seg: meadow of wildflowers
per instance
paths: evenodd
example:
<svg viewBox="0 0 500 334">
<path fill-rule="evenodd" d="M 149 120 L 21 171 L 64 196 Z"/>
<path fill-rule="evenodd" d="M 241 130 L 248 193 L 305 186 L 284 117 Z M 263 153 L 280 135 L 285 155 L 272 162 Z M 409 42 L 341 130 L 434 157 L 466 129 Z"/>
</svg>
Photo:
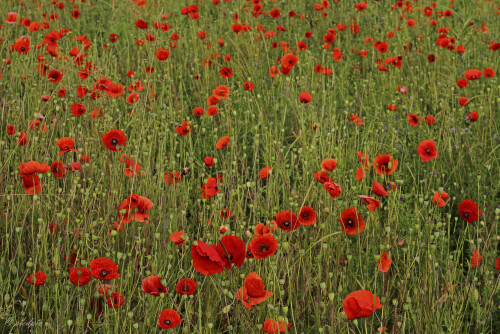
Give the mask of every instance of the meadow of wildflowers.
<svg viewBox="0 0 500 334">
<path fill-rule="evenodd" d="M 0 11 L 0 325 L 3 333 L 496 333 L 500 332 L 500 198 L 499 127 L 500 3 L 489 0 L 398 1 L 380 0 L 317 0 L 1 0 Z"/>
</svg>

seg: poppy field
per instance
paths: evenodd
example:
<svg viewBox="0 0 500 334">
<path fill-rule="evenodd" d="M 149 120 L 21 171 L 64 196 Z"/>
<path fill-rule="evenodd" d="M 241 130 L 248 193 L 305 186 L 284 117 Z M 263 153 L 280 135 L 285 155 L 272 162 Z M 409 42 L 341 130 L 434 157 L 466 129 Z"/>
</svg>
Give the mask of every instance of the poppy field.
<svg viewBox="0 0 500 334">
<path fill-rule="evenodd" d="M 500 86 L 497 73 L 500 63 L 500 3 L 489 0 L 398 1 L 372 0 L 275 1 L 266 0 L 2 0 L 0 7 L 0 322 L 2 333 L 424 333 L 498 333 L 500 326 L 500 203 L 499 158 Z"/>
</svg>

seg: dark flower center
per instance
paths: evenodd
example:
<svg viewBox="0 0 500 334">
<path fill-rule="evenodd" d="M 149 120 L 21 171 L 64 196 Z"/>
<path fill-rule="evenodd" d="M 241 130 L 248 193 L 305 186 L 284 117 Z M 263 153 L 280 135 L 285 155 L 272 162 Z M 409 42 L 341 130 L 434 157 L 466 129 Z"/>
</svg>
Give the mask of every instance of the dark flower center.
<svg viewBox="0 0 500 334">
<path fill-rule="evenodd" d="M 261 252 L 267 252 L 269 250 L 269 246 L 267 245 L 261 245 L 258 247 L 258 251 Z"/>
<path fill-rule="evenodd" d="M 470 212 L 468 211 L 464 211 L 463 214 L 463 215 L 467 220 L 470 216 Z"/>
<path fill-rule="evenodd" d="M 288 227 L 286 228 L 291 227 L 291 222 L 289 221 L 285 221 L 284 223 L 283 221 L 283 226 Z"/>
<path fill-rule="evenodd" d="M 351 228 L 355 226 L 355 221 L 350 218 L 348 218 L 345 222 L 344 224 L 348 227 Z"/>
<path fill-rule="evenodd" d="M 168 326 L 170 326 L 172 323 L 170 319 L 166 319 L 165 321 L 164 319 L 164 324 Z"/>
<path fill-rule="evenodd" d="M 99 272 L 99 275 L 104 278 L 105 277 L 109 274 L 109 271 L 105 269 L 101 269 Z"/>
<path fill-rule="evenodd" d="M 184 292 L 189 292 L 190 290 L 189 286 L 186 284 L 184 286 L 184 290 L 183 288 Z"/>
<path fill-rule="evenodd" d="M 428 148 L 424 151 L 428 154 L 431 154 L 431 150 Z"/>
<path fill-rule="evenodd" d="M 114 138 L 111 140 L 111 145 L 116 146 L 118 143 L 118 139 Z"/>
</svg>

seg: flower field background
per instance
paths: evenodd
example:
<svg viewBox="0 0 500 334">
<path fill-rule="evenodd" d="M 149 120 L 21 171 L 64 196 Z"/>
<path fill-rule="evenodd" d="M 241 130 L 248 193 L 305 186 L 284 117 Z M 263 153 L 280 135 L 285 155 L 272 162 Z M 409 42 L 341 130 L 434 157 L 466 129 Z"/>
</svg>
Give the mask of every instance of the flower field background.
<svg viewBox="0 0 500 334">
<path fill-rule="evenodd" d="M 130 333 L 168 331 L 178 333 L 496 333 L 500 327 L 499 136 L 499 4 L 492 1 L 300 1 L 18 0 L 4 0 L 0 5 L 0 322 L 3 332 Z"/>
</svg>

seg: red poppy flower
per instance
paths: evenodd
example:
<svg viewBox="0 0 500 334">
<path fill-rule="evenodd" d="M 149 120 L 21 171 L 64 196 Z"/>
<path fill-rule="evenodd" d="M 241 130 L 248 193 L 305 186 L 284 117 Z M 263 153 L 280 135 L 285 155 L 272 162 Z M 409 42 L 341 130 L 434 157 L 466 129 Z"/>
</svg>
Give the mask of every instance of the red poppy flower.
<svg viewBox="0 0 500 334">
<path fill-rule="evenodd" d="M 321 167 L 323 170 L 330 171 L 334 170 L 337 166 L 337 162 L 335 159 L 329 158 L 325 158 L 321 163 Z"/>
<path fill-rule="evenodd" d="M 494 70 L 490 68 L 487 68 L 483 70 L 484 77 L 489 78 L 491 78 L 495 76 L 495 72 Z"/>
<path fill-rule="evenodd" d="M 204 158 L 204 162 L 207 167 L 211 167 L 215 165 L 213 157 L 207 156 Z"/>
<path fill-rule="evenodd" d="M 117 149 L 117 146 L 121 146 L 125 147 L 127 143 L 127 138 L 125 134 L 121 130 L 117 129 L 114 129 L 109 131 L 102 136 L 102 141 L 105 147 L 110 150 L 114 152 L 121 150 L 121 147 Z"/>
<path fill-rule="evenodd" d="M 155 296 L 160 296 L 161 292 L 165 294 L 169 292 L 169 288 L 164 286 L 161 282 L 161 277 L 157 276 L 150 276 L 143 279 L 142 284 L 142 288 L 145 293 Z"/>
<path fill-rule="evenodd" d="M 324 185 L 325 190 L 327 191 L 334 200 L 341 195 L 341 187 L 337 184 L 335 182 L 329 181 L 331 182 L 325 182 Z"/>
<path fill-rule="evenodd" d="M 169 239 L 177 245 L 182 245 L 184 242 L 185 241 L 184 232 L 185 231 L 181 230 L 171 234 L 169 237 Z"/>
<path fill-rule="evenodd" d="M 460 215 L 460 216 L 470 224 L 471 224 L 478 219 L 481 215 L 481 211 L 478 206 L 474 201 L 467 199 L 466 199 L 461 202 L 460 202 L 458 207 Z"/>
<path fill-rule="evenodd" d="M 388 193 L 385 189 L 382 184 L 378 183 L 375 179 L 372 188 L 372 192 L 373 192 L 378 196 L 382 196 L 386 197 L 390 195 Z"/>
<path fill-rule="evenodd" d="M 44 284 L 45 284 L 47 275 L 43 272 L 42 271 L 38 271 L 35 273 L 30 275 L 28 279 L 27 277 L 27 281 L 31 284 L 35 286 L 40 286 Z"/>
<path fill-rule="evenodd" d="M 79 267 L 81 268 L 70 268 L 69 271 L 69 279 L 71 283 L 77 286 L 84 286 L 88 284 L 91 280 L 92 278 L 91 271 L 88 269 L 84 267 Z"/>
<path fill-rule="evenodd" d="M 222 218 L 227 219 L 229 219 L 231 216 L 231 211 L 227 208 L 225 208 L 221 210 L 221 214 L 220 214 Z"/>
<path fill-rule="evenodd" d="M 240 268 L 245 259 L 245 254 L 246 246 L 244 242 L 240 237 L 228 235 L 223 237 L 217 244 L 217 251 L 220 257 L 224 262 L 226 271 L 231 268 L 231 263 Z"/>
<path fill-rule="evenodd" d="M 15 127 L 13 125 L 9 124 L 8 124 L 6 128 L 6 130 L 5 130 L 8 135 L 14 135 L 16 131 Z"/>
<path fill-rule="evenodd" d="M 83 115 L 86 111 L 86 107 L 83 105 L 79 103 L 76 102 L 72 104 L 71 108 L 71 112 L 74 116 L 78 117 Z"/>
<path fill-rule="evenodd" d="M 467 87 L 468 83 L 466 79 L 462 78 L 461 78 L 457 80 L 457 85 L 459 88 L 463 88 Z"/>
<path fill-rule="evenodd" d="M 449 198 L 449 195 L 445 192 L 444 191 L 440 193 L 439 192 L 435 192 L 432 199 L 432 202 L 436 205 L 440 207 L 444 207 Z"/>
<path fill-rule="evenodd" d="M 137 103 L 140 99 L 140 97 L 137 93 L 133 92 L 127 98 L 126 102 L 129 104 L 133 104 Z"/>
<path fill-rule="evenodd" d="M 265 290 L 265 285 L 260 276 L 254 272 L 250 272 L 245 278 L 244 282 L 244 286 L 238 290 L 235 296 L 238 300 L 242 302 L 247 309 L 251 309 L 251 306 L 253 306 L 263 302 L 274 294 Z"/>
<path fill-rule="evenodd" d="M 435 62 L 436 58 L 434 54 L 430 54 L 429 56 L 428 54 L 428 59 L 429 63 L 431 63 Z"/>
<path fill-rule="evenodd" d="M 291 211 L 286 210 L 280 212 L 276 214 L 274 219 L 279 227 L 284 231 L 288 231 L 297 229 L 300 225 L 300 223 L 297 218 L 296 215 L 291 212 Z"/>
<path fill-rule="evenodd" d="M 474 122 L 478 120 L 478 111 L 473 111 L 475 112 L 472 112 L 468 114 L 467 115 L 467 119 L 471 120 L 470 121 L 470 122 Z"/>
<path fill-rule="evenodd" d="M 471 259 L 471 264 L 470 268 L 472 269 L 476 268 L 479 264 L 481 260 L 482 257 L 478 250 L 476 250 L 473 254 L 472 258 Z"/>
<path fill-rule="evenodd" d="M 273 334 L 285 332 L 291 328 L 291 325 L 287 322 L 285 323 L 284 321 L 280 322 L 276 320 L 268 318 L 269 319 L 266 319 L 261 330 L 265 333 L 269 334 Z"/>
<path fill-rule="evenodd" d="M 176 292 L 180 294 L 181 295 L 192 295 L 195 293 L 197 285 L 195 281 L 189 278 L 187 278 L 179 280 L 176 286 Z"/>
<path fill-rule="evenodd" d="M 263 168 L 259 171 L 259 174 L 258 174 L 261 179 L 265 179 L 269 177 L 270 176 L 270 172 L 272 169 L 273 168 L 267 166 Z"/>
<path fill-rule="evenodd" d="M 195 107 L 193 110 L 193 114 L 198 117 L 203 115 L 204 113 L 204 109 L 201 107 Z"/>
<path fill-rule="evenodd" d="M 185 136 L 192 132 L 192 125 L 188 122 L 183 122 L 182 121 L 181 126 L 176 126 L 175 131 L 179 134 L 184 137 Z"/>
<path fill-rule="evenodd" d="M 219 99 L 226 99 L 229 97 L 230 91 L 229 87 L 228 87 L 224 85 L 218 85 L 213 91 L 213 95 Z"/>
<path fill-rule="evenodd" d="M 17 22 L 18 14 L 19 13 L 13 12 L 8 12 L 7 14 L 7 18 L 4 20 L 6 23 L 13 24 Z"/>
<path fill-rule="evenodd" d="M 304 103 L 308 103 L 312 101 L 312 95 L 308 92 L 302 92 L 301 94 L 300 92 L 299 98 L 300 102 Z"/>
<path fill-rule="evenodd" d="M 90 261 L 89 266 L 92 276 L 98 279 L 104 281 L 108 281 L 120 277 L 120 274 L 118 274 L 118 267 L 116 263 L 109 259 L 105 257 L 101 257 Z"/>
<path fill-rule="evenodd" d="M 469 101 L 470 100 L 466 97 L 460 97 L 459 99 L 459 103 L 461 106 L 465 106 L 468 105 Z"/>
<path fill-rule="evenodd" d="M 221 149 L 225 148 L 229 145 L 230 141 L 230 138 L 227 136 L 223 136 L 217 141 L 216 146 L 217 149 Z"/>
<path fill-rule="evenodd" d="M 164 179 L 165 181 L 168 185 L 177 184 L 181 182 L 182 175 L 180 172 L 168 171 L 164 173 Z"/>
<path fill-rule="evenodd" d="M 426 124 L 431 125 L 435 124 L 436 118 L 431 115 L 427 115 L 425 121 Z"/>
<path fill-rule="evenodd" d="M 72 151 L 74 152 L 78 152 L 78 150 L 74 149 L 74 147 L 75 143 L 73 139 L 69 137 L 63 137 L 57 140 L 56 144 L 60 149 L 61 151 L 57 154 L 61 156 L 62 155 L 65 153 Z"/>
<path fill-rule="evenodd" d="M 385 155 L 378 154 L 376 158 L 374 160 L 374 169 L 378 176 L 379 175 L 383 174 L 388 175 L 390 175 L 394 173 L 398 166 L 398 160 L 396 159 L 392 159 L 392 156 L 389 154 L 383 154 Z"/>
<path fill-rule="evenodd" d="M 124 301 L 123 295 L 117 292 L 114 292 L 110 294 L 107 301 L 108 306 L 116 309 L 123 305 Z"/>
<path fill-rule="evenodd" d="M 227 67 L 223 67 L 220 72 L 221 76 L 226 79 L 228 79 L 232 77 L 233 75 L 233 70 L 231 68 Z"/>
<path fill-rule="evenodd" d="M 344 311 L 347 316 L 348 320 L 353 320 L 359 318 L 365 318 L 371 316 L 375 310 L 383 308 L 380 302 L 380 298 L 376 296 L 371 292 L 367 290 L 359 290 L 351 293 L 343 300 L 343 305 Z"/>
<path fill-rule="evenodd" d="M 169 50 L 164 48 L 161 48 L 161 47 L 156 50 L 156 58 L 160 61 L 164 61 L 168 59 L 169 57 Z"/>
<path fill-rule="evenodd" d="M 49 72 L 48 77 L 49 81 L 53 83 L 57 83 L 61 81 L 63 77 L 61 73 L 57 70 L 53 70 Z"/>
<path fill-rule="evenodd" d="M 158 326 L 163 329 L 169 329 L 177 327 L 182 321 L 182 320 L 178 313 L 175 311 L 171 309 L 163 309 L 158 318 Z"/>
<path fill-rule="evenodd" d="M 500 256 L 496 259 L 495 263 L 495 267 L 497 271 L 498 269 L 500 272 Z"/>
<path fill-rule="evenodd" d="M 249 248 L 251 252 L 256 259 L 263 259 L 272 256 L 276 251 L 278 246 L 278 242 L 272 234 L 265 234 L 261 236 L 255 237 L 250 241 Z"/>
<path fill-rule="evenodd" d="M 432 159 L 439 157 L 439 155 L 436 149 L 436 143 L 432 140 L 425 140 L 421 141 L 417 149 L 417 153 L 418 153 L 421 159 L 421 161 L 426 162 Z"/>
<path fill-rule="evenodd" d="M 250 91 L 254 90 L 254 84 L 251 82 L 247 82 L 249 81 L 245 82 L 244 82 L 243 86 L 245 90 Z"/>
<path fill-rule="evenodd" d="M 378 266 L 379 271 L 384 272 L 390 271 L 389 270 L 392 263 L 392 259 L 388 259 L 387 257 L 387 253 L 385 252 L 384 251 L 381 255 L 379 260 L 377 260 Z"/>
<path fill-rule="evenodd" d="M 303 206 L 305 207 L 302 207 L 299 213 L 299 223 L 302 225 L 311 225 L 315 223 L 317 218 L 317 215 L 313 208 L 308 206 Z"/>
<path fill-rule="evenodd" d="M 380 211 L 380 201 L 365 195 L 358 195 L 358 197 L 368 204 L 366 207 L 368 210 L 372 212 L 376 210 L 374 209 L 379 209 Z"/>
<path fill-rule="evenodd" d="M 203 275 L 210 276 L 214 274 L 222 272 L 224 269 L 225 262 L 220 256 L 215 245 L 209 245 L 198 239 L 198 245 L 191 245 L 191 255 L 194 269 Z"/>
<path fill-rule="evenodd" d="M 413 127 L 417 127 L 418 125 L 418 117 L 414 114 L 407 114 L 407 119 L 409 124 Z"/>
<path fill-rule="evenodd" d="M 270 16 L 274 18 L 276 18 L 280 17 L 281 14 L 279 9 L 275 8 L 273 8 L 269 13 Z"/>
<path fill-rule="evenodd" d="M 365 175 L 365 171 L 364 171 L 363 167 L 359 167 L 356 172 L 355 176 L 357 181 L 362 181 Z"/>
<path fill-rule="evenodd" d="M 318 171 L 314 174 L 314 178 L 320 183 L 323 184 L 331 181 L 331 178 L 329 176 L 327 171 Z"/>
<path fill-rule="evenodd" d="M 206 199 L 210 198 L 214 196 L 221 191 L 217 186 L 217 179 L 212 177 L 207 177 L 207 182 L 202 185 L 202 190 L 201 188 L 202 194 L 202 198 L 206 198 Z"/>
<path fill-rule="evenodd" d="M 482 74 L 482 73 L 480 70 L 476 69 L 471 69 L 464 72 L 464 74 L 465 78 L 470 81 L 476 80 L 480 78 Z"/>
<path fill-rule="evenodd" d="M 355 235 L 363 231 L 365 227 L 364 221 L 359 214 L 359 212 L 354 208 L 349 208 L 342 211 L 338 218 L 338 220 L 341 224 L 342 231 L 349 235 Z"/>
<path fill-rule="evenodd" d="M 51 171 L 56 178 L 61 179 L 67 172 L 65 166 L 63 162 L 59 160 L 56 160 L 55 162 L 54 160 L 51 166 Z"/>
<path fill-rule="evenodd" d="M 358 151 L 357 154 L 358 162 L 361 162 L 364 169 L 368 169 L 372 166 L 371 165 L 369 161 L 369 157 L 366 153 L 362 153 Z"/>
</svg>

